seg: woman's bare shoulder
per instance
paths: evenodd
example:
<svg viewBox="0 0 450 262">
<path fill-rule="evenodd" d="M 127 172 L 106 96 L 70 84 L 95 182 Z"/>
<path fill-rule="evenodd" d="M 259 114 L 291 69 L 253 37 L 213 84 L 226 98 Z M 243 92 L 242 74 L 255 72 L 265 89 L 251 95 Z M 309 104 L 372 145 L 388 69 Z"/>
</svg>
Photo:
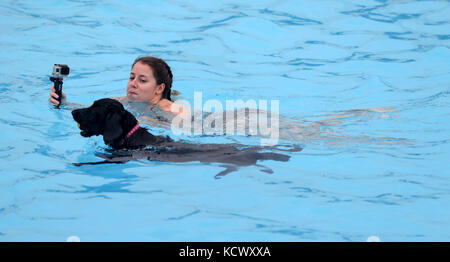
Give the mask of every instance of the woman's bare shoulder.
<svg viewBox="0 0 450 262">
<path fill-rule="evenodd" d="M 170 113 L 171 106 L 173 103 L 173 102 L 167 99 L 162 99 L 158 104 L 158 105 L 161 109 L 165 111 L 169 111 Z"/>
</svg>

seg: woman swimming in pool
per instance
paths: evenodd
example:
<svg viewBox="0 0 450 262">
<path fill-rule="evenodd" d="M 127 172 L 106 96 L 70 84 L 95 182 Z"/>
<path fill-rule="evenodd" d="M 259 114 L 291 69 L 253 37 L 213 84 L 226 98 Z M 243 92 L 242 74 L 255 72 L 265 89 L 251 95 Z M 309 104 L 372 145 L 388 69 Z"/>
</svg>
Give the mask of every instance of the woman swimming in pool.
<svg viewBox="0 0 450 262">
<path fill-rule="evenodd" d="M 124 104 L 128 104 L 131 102 L 144 102 L 149 104 L 147 108 L 151 111 L 156 106 L 163 111 L 169 113 L 183 117 L 185 119 L 191 119 L 190 109 L 184 108 L 182 106 L 171 101 L 172 73 L 169 66 L 161 59 L 147 56 L 138 58 L 134 61 L 127 85 L 126 96 L 118 97 L 113 98 Z M 279 134 L 280 138 L 304 142 L 333 140 L 334 141 L 351 141 L 351 139 L 362 141 L 368 140 L 366 138 L 352 137 L 339 134 L 334 134 L 332 129 L 325 129 L 328 127 L 338 125 L 340 121 L 356 114 L 351 111 L 347 112 L 343 111 L 345 113 L 340 113 L 333 115 L 327 115 L 328 118 L 316 121 L 300 123 L 295 120 L 281 119 Z M 152 125 L 154 123 L 170 126 L 170 118 L 160 117 L 154 113 L 151 118 L 140 113 L 139 121 L 145 120 L 144 124 Z M 394 111 L 387 111 L 383 108 L 379 109 L 363 109 L 355 112 L 369 113 L 374 112 L 383 113 L 383 114 Z M 58 105 L 57 96 L 52 86 L 49 101 L 54 105 Z M 62 92 L 63 97 L 62 101 L 66 102 L 66 95 Z M 75 107 L 87 107 L 83 105 L 75 105 Z M 222 128 L 224 128 L 226 123 L 223 124 Z M 247 114 L 246 119 L 250 118 Z M 234 122 L 230 123 L 234 126 Z M 381 139 L 379 143 L 384 141 Z"/>
<path fill-rule="evenodd" d="M 164 60 L 149 56 L 138 58 L 134 61 L 127 86 L 126 92 L 126 96 L 113 98 L 123 103 L 126 103 L 130 101 L 139 102 L 146 102 L 153 106 L 157 105 L 161 110 L 171 112 L 175 114 L 183 114 L 182 107 L 175 104 L 171 101 L 171 89 L 173 76 L 170 68 Z M 58 96 L 55 92 L 54 88 L 52 85 L 49 101 L 54 105 L 58 105 Z M 63 92 L 62 103 L 66 102 L 67 100 L 66 94 Z"/>
</svg>

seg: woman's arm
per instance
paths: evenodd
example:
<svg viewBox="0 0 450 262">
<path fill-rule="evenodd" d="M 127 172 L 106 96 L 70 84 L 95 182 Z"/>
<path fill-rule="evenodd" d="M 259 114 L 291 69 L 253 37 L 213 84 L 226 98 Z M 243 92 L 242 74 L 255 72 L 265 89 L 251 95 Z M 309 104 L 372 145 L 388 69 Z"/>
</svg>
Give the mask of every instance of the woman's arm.
<svg viewBox="0 0 450 262">
<path fill-rule="evenodd" d="M 156 127 L 161 127 L 167 129 L 170 127 L 170 123 L 162 121 L 146 116 L 141 116 L 138 120 L 140 124 L 143 124 Z"/>
<path fill-rule="evenodd" d="M 76 103 L 67 102 L 67 97 L 65 93 L 63 92 L 62 91 L 62 96 L 61 105 L 64 107 L 61 107 L 65 109 L 72 110 L 86 107 L 88 106 Z M 55 91 L 54 86 L 51 86 L 51 90 L 49 100 L 50 103 L 55 106 L 59 105 L 58 96 Z"/>
<path fill-rule="evenodd" d="M 129 99 L 125 96 L 122 96 L 118 97 L 112 97 L 110 98 L 118 101 L 122 103 L 129 101 L 127 100 Z"/>
</svg>

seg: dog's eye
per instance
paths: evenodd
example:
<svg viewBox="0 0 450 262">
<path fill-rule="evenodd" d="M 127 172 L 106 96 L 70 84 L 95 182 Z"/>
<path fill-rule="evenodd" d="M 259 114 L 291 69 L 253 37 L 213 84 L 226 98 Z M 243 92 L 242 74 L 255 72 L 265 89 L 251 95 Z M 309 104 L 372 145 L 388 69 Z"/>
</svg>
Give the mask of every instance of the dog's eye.
<svg viewBox="0 0 450 262">
<path fill-rule="evenodd" d="M 88 121 L 91 122 L 95 122 L 96 118 L 97 120 L 97 116 L 94 112 L 94 114 L 89 114 L 88 117 Z"/>
</svg>

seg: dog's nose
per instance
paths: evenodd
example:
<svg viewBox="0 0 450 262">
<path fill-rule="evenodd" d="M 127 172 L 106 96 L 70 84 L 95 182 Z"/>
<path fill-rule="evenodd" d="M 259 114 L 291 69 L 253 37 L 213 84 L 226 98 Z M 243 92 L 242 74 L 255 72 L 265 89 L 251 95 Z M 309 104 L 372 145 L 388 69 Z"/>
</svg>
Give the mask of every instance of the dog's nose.
<svg viewBox="0 0 450 262">
<path fill-rule="evenodd" d="M 76 110 L 74 110 L 71 112 L 74 119 L 76 119 L 78 115 L 78 111 L 79 113 L 78 109 Z"/>
</svg>

